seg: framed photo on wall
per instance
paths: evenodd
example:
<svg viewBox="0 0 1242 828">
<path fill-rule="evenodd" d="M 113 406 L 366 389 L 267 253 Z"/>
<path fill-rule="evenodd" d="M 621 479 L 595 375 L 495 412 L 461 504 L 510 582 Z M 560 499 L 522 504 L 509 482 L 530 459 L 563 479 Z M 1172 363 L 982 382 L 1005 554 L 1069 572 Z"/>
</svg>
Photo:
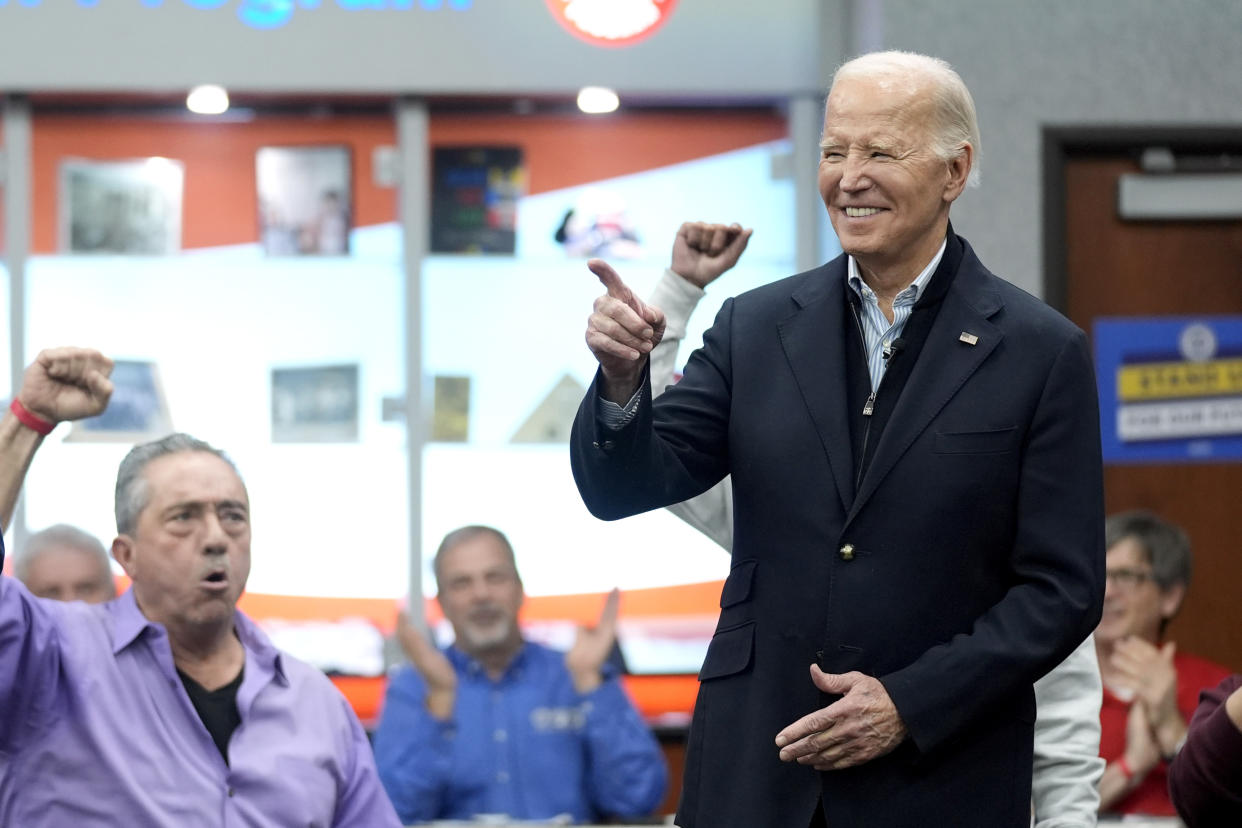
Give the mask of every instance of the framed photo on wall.
<svg viewBox="0 0 1242 828">
<path fill-rule="evenodd" d="M 60 164 L 60 247 L 63 252 L 85 254 L 172 255 L 181 250 L 182 199 L 184 184 L 184 166 L 181 162 L 160 157 L 124 161 L 66 160 Z"/>
<path fill-rule="evenodd" d="M 441 147 L 433 149 L 433 186 L 431 216 L 431 253 L 467 253 L 514 254 L 516 245 L 516 220 L 518 199 L 524 194 L 526 178 L 521 147 Z"/>
<path fill-rule="evenodd" d="M 106 409 L 100 415 L 74 422 L 66 441 L 139 443 L 163 437 L 173 431 L 172 420 L 157 364 L 149 361 L 117 359 L 110 375 L 114 389 Z"/>
<path fill-rule="evenodd" d="M 344 145 L 261 147 L 256 154 L 256 181 L 260 240 L 265 254 L 272 256 L 324 255 L 348 255 L 352 222 L 352 155 L 349 147 Z"/>
<path fill-rule="evenodd" d="M 274 368 L 271 373 L 272 429 L 272 443 L 324 443 L 357 442 L 359 438 L 359 366 L 355 364 L 306 367 Z"/>
<path fill-rule="evenodd" d="M 434 442 L 468 442 L 470 415 L 469 406 L 470 400 L 471 380 L 469 376 L 435 375 L 434 380 L 434 399 L 430 438 Z"/>
</svg>

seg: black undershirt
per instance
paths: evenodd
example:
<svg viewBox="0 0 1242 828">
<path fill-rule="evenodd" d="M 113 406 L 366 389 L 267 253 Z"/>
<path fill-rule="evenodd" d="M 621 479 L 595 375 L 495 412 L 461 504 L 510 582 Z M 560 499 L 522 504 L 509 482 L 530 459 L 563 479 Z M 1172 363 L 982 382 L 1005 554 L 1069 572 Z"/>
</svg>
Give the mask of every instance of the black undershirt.
<svg viewBox="0 0 1242 828">
<path fill-rule="evenodd" d="M 232 734 L 241 722 L 236 701 L 237 694 L 242 681 L 245 666 L 235 678 L 227 684 L 213 691 L 209 691 L 178 668 L 177 672 L 195 709 L 225 761 L 228 765 L 228 744 Z"/>
</svg>

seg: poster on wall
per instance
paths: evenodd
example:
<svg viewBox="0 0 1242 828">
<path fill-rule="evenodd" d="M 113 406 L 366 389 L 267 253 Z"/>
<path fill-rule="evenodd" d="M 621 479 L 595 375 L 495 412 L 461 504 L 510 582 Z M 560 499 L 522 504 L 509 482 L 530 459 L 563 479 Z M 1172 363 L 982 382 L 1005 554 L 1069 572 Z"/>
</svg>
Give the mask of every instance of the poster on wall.
<svg viewBox="0 0 1242 828">
<path fill-rule="evenodd" d="M 431 217 L 431 253 L 480 253 L 513 255 L 515 251 L 517 203 L 525 190 L 525 172 L 520 147 L 440 147 L 433 150 L 433 187 Z"/>
<path fill-rule="evenodd" d="M 110 378 L 114 387 L 106 409 L 100 415 L 75 422 L 66 440 L 85 442 L 110 442 L 139 443 L 161 438 L 173 431 L 172 421 L 158 367 L 154 362 L 118 359 L 114 363 Z"/>
<path fill-rule="evenodd" d="M 580 258 L 639 259 L 644 253 L 635 224 L 630 215 L 624 199 L 619 193 L 603 188 L 588 188 L 579 197 L 575 204 L 567 210 L 554 234 L 554 238 L 562 247 L 568 256 Z"/>
<path fill-rule="evenodd" d="M 161 156 L 123 161 L 63 160 L 60 165 L 60 247 L 62 252 L 80 254 L 170 255 L 180 252 L 184 164 Z"/>
<path fill-rule="evenodd" d="M 1242 457 L 1242 316 L 1106 318 L 1096 320 L 1093 327 L 1100 398 L 1103 457 L 1106 463 L 1175 463 L 1233 461 Z"/>
<path fill-rule="evenodd" d="M 512 436 L 511 443 L 543 443 L 568 444 L 574 420 L 583 397 L 587 391 L 586 387 L 569 373 L 565 373 L 538 403 Z"/>
<path fill-rule="evenodd" d="M 355 364 L 306 367 L 274 368 L 271 373 L 271 415 L 272 443 L 304 443 L 357 442 L 359 438 L 359 367 Z"/>
<path fill-rule="evenodd" d="M 433 410 L 430 439 L 434 442 L 467 442 L 469 434 L 471 377 L 467 376 L 435 375 L 434 380 Z"/>
<path fill-rule="evenodd" d="M 343 145 L 262 147 L 256 152 L 256 186 L 261 245 L 265 254 L 271 256 L 327 255 L 348 255 L 352 222 L 352 202 L 351 151 Z"/>
</svg>

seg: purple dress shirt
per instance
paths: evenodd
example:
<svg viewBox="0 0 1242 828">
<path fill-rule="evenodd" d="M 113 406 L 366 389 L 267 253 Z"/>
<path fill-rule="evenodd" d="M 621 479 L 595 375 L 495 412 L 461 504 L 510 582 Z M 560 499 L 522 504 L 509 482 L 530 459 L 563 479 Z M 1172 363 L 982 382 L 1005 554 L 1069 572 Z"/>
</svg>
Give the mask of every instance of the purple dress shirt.
<svg viewBox="0 0 1242 828">
<path fill-rule="evenodd" d="M 277 650 L 250 619 L 237 611 L 234 625 L 245 650 L 245 671 L 236 699 L 241 723 L 231 736 L 227 765 L 193 707 L 176 672 L 165 628 L 142 615 L 131 591 L 106 604 L 62 603 L 35 598 L 16 580 L 0 576 L 0 825 L 28 828 L 79 826 L 218 828 L 285 826 L 358 826 L 384 828 L 401 825 L 380 784 L 367 738 L 347 702 L 321 672 Z"/>
</svg>

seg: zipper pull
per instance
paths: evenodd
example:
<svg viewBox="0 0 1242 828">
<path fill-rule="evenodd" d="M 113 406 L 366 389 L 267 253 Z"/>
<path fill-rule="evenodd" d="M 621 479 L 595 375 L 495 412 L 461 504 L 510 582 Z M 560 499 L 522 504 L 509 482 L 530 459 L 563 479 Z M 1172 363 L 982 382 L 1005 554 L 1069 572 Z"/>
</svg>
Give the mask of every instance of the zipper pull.
<svg viewBox="0 0 1242 828">
<path fill-rule="evenodd" d="M 865 404 L 862 412 L 863 416 L 870 416 L 873 414 L 876 395 L 874 391 L 872 391 Z"/>
</svg>

